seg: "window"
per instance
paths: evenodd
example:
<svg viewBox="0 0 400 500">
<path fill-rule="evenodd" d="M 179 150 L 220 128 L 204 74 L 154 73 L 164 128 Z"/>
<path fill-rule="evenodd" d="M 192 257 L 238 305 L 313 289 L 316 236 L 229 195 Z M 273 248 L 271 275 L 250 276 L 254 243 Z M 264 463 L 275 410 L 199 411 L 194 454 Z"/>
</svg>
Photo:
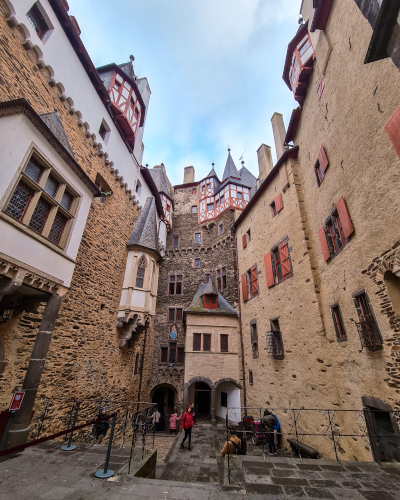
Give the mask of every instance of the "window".
<svg viewBox="0 0 400 500">
<path fill-rule="evenodd" d="M 214 208 L 214 203 L 208 203 L 207 206 L 207 210 L 213 210 Z"/>
<path fill-rule="evenodd" d="M 257 267 L 255 264 L 251 269 L 246 272 L 248 288 L 248 297 L 251 298 L 257 295 L 258 295 L 258 286 L 257 271 Z"/>
<path fill-rule="evenodd" d="M 282 336 L 279 325 L 279 319 L 274 319 L 270 321 L 271 330 L 267 334 L 266 340 L 267 348 L 267 353 L 268 357 L 271 357 L 275 359 L 280 360 L 284 359 L 284 353 Z"/>
<path fill-rule="evenodd" d="M 176 345 L 175 343 L 171 343 L 169 347 L 169 363 L 171 364 L 175 364 L 176 362 Z"/>
<path fill-rule="evenodd" d="M 300 56 L 302 56 L 307 50 L 310 46 L 311 44 L 309 39 L 307 37 L 307 39 L 300 48 L 299 51 Z"/>
<path fill-rule="evenodd" d="M 192 191 L 192 195 L 195 195 L 196 193 L 196 188 L 193 188 Z"/>
<path fill-rule="evenodd" d="M 183 293 L 182 290 L 182 284 L 183 278 L 182 280 L 182 275 L 170 275 L 169 278 L 168 294 L 171 295 L 180 295 Z"/>
<path fill-rule="evenodd" d="M 114 89 L 118 91 L 118 93 L 120 92 L 121 84 L 121 83 L 116 80 L 115 79 L 114 85 Z"/>
<path fill-rule="evenodd" d="M 194 334 L 193 339 L 193 351 L 200 351 L 201 349 L 201 334 Z"/>
<path fill-rule="evenodd" d="M 319 237 L 324 260 L 326 261 L 337 255 L 348 242 L 350 236 L 354 230 L 350 219 L 344 199 L 341 197 L 335 208 L 326 221 L 324 226 L 319 231 Z"/>
<path fill-rule="evenodd" d="M 99 134 L 103 141 L 107 144 L 108 142 L 111 131 L 110 128 L 104 119 L 103 118 L 101 125 L 100 124 Z"/>
<path fill-rule="evenodd" d="M 324 83 L 322 77 L 323 76 L 321 76 L 317 85 L 317 90 L 318 98 L 321 100 L 324 89 Z"/>
<path fill-rule="evenodd" d="M 331 306 L 331 312 L 337 339 L 338 342 L 346 341 L 347 339 L 347 335 L 344 326 L 339 305 L 335 304 L 336 305 Z"/>
<path fill-rule="evenodd" d="M 139 351 L 136 355 L 135 361 L 134 374 L 139 374 L 140 372 L 140 356 L 141 358 Z"/>
<path fill-rule="evenodd" d="M 168 321 L 171 322 L 182 322 L 182 315 L 183 309 L 181 308 L 168 308 Z"/>
<path fill-rule="evenodd" d="M 173 248 L 177 248 L 179 243 L 179 238 L 178 236 L 174 236 L 173 238 L 172 245 Z"/>
<path fill-rule="evenodd" d="M 205 185 L 203 185 L 201 190 L 202 190 L 203 193 L 205 190 Z"/>
<path fill-rule="evenodd" d="M 204 295 L 204 303 L 203 301 L 204 308 L 211 309 L 217 309 L 218 307 L 218 298 L 216 295 L 208 294 L 206 295 Z"/>
<path fill-rule="evenodd" d="M 137 181 L 136 188 L 136 192 L 138 196 L 139 197 L 140 197 L 142 188 L 142 185 L 139 179 Z"/>
<path fill-rule="evenodd" d="M 211 277 L 211 276 L 210 274 L 206 274 L 205 277 L 205 283 L 208 283 L 210 281 Z"/>
<path fill-rule="evenodd" d="M 200 268 L 200 258 L 195 258 L 194 261 L 194 267 L 196 268 Z"/>
<path fill-rule="evenodd" d="M 237 193 L 237 198 L 239 199 L 243 199 L 243 193 L 239 191 Z"/>
<path fill-rule="evenodd" d="M 371 351 L 380 350 L 383 344 L 383 340 L 374 314 L 367 295 L 364 290 L 353 295 L 353 299 L 359 322 L 356 323 L 361 343 L 363 349 L 365 347 Z"/>
<path fill-rule="evenodd" d="M 96 186 L 98 187 L 101 192 L 102 196 L 97 199 L 105 205 L 107 203 L 107 199 L 112 193 L 110 186 L 108 184 L 103 178 L 100 174 L 97 174 L 95 182 Z M 63 204 L 63 200 L 62 198 L 61 204 L 64 206 Z"/>
<path fill-rule="evenodd" d="M 46 34 L 52 32 L 53 28 L 43 8 L 39 2 L 35 2 L 34 4 L 28 12 L 27 16 L 39 38 L 44 41 Z"/>
<path fill-rule="evenodd" d="M 211 349 L 211 335 L 207 334 L 204 334 L 203 337 L 203 351 L 210 351 Z"/>
<path fill-rule="evenodd" d="M 274 273 L 276 284 L 291 276 L 292 274 L 291 266 L 289 257 L 288 246 L 288 242 L 284 241 L 273 251 L 273 255 Z"/>
<path fill-rule="evenodd" d="M 161 347 L 161 351 L 160 362 L 163 363 L 167 363 L 168 361 L 168 347 Z"/>
<path fill-rule="evenodd" d="M 314 165 L 314 168 L 318 186 L 320 186 L 325 176 L 325 173 L 327 169 L 329 164 L 324 147 L 321 145 L 320 151 L 319 151 L 317 159 Z"/>
<path fill-rule="evenodd" d="M 246 233 L 247 237 L 247 241 L 250 242 L 251 240 L 251 230 L 249 229 Z"/>
<path fill-rule="evenodd" d="M 219 269 L 218 268 L 216 272 L 217 290 L 220 291 L 225 290 L 227 287 L 226 268 L 227 267 L 223 267 Z"/>
<path fill-rule="evenodd" d="M 227 407 L 227 393 L 225 392 L 221 392 L 221 407 Z"/>
<path fill-rule="evenodd" d="M 220 335 L 220 346 L 221 352 L 228 352 L 228 335 L 222 334 L 224 335 Z"/>
<path fill-rule="evenodd" d="M 144 284 L 144 280 L 146 264 L 146 260 L 144 256 L 142 256 L 139 261 L 138 266 L 136 278 L 136 285 L 134 285 L 138 288 L 143 288 Z"/>
<path fill-rule="evenodd" d="M 195 233 L 195 241 L 193 242 L 197 243 L 201 243 L 201 233 Z"/>
<path fill-rule="evenodd" d="M 184 347 L 178 347 L 178 358 L 177 363 L 179 364 L 183 364 L 184 362 Z"/>
<path fill-rule="evenodd" d="M 207 189 L 210 189 L 211 188 L 211 184 L 209 183 L 207 183 Z"/>
<path fill-rule="evenodd" d="M 221 223 L 219 226 L 219 235 L 222 235 L 224 232 L 224 225 Z"/>
<path fill-rule="evenodd" d="M 255 358 L 255 359 L 259 357 L 258 344 L 258 335 L 257 324 L 255 320 L 253 320 L 250 324 L 250 329 L 251 339 L 253 358 Z"/>
<path fill-rule="evenodd" d="M 283 207 L 283 202 L 281 193 L 279 193 L 271 204 L 272 214 L 274 218 L 282 209 Z"/>
<path fill-rule="evenodd" d="M 252 386 L 253 386 L 253 374 L 252 370 L 249 370 L 249 385 Z"/>
<path fill-rule="evenodd" d="M 78 203 L 78 196 L 73 191 L 55 171 L 41 163 L 35 156 L 31 156 L 4 210 L 6 214 L 19 221 L 54 244 L 61 247 L 65 245 L 69 231 L 70 231 Z"/>
<path fill-rule="evenodd" d="M 197 214 L 197 205 L 193 206 L 191 208 L 191 213 L 193 214 Z"/>
</svg>

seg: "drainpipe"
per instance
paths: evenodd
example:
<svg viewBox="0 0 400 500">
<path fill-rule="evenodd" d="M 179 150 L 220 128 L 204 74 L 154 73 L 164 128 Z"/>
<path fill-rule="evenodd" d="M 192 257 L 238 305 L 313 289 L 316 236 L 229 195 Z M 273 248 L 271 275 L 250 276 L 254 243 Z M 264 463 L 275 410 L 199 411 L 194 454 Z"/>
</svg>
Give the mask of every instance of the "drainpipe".
<svg viewBox="0 0 400 500">
<path fill-rule="evenodd" d="M 137 399 L 138 399 L 137 407 L 137 411 L 139 410 L 139 406 L 141 390 L 143 374 L 143 370 L 145 355 L 146 344 L 147 334 L 147 322 L 145 322 L 145 327 L 144 340 L 143 349 L 142 360 L 140 370 L 139 386 Z"/>
<path fill-rule="evenodd" d="M 238 299 L 239 313 L 239 330 L 241 347 L 242 355 L 242 362 L 243 384 L 243 400 L 244 406 L 247 407 L 246 390 L 246 377 L 245 370 L 244 353 L 244 349 L 242 329 L 241 314 L 240 291 L 240 279 L 238 261 L 238 257 L 237 242 L 236 233 L 237 232 L 233 231 L 234 235 L 235 245 L 235 254 L 237 274 Z M 247 409 L 245 408 L 245 416 L 247 416 Z"/>
</svg>

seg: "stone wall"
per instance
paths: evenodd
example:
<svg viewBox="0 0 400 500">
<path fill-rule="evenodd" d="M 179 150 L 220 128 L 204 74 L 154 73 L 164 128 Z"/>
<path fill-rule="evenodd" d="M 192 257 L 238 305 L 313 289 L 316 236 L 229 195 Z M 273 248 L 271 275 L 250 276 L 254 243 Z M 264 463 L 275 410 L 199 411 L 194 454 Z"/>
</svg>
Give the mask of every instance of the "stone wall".
<svg viewBox="0 0 400 500">
<path fill-rule="evenodd" d="M 117 312 L 127 256 L 126 244 L 131 234 L 138 212 L 132 197 L 118 176 L 113 166 L 99 150 L 67 100 L 63 100 L 60 89 L 51 82 L 49 70 L 44 66 L 41 70 L 37 65 L 37 54 L 33 49 L 25 50 L 22 45 L 24 38 L 19 27 L 11 29 L 0 14 L 0 100 L 5 101 L 25 97 L 39 114 L 54 111 L 58 112 L 77 161 L 94 182 L 99 173 L 111 188 L 112 194 L 104 205 L 98 198 L 93 200 L 77 257 L 71 286 L 63 299 L 37 397 L 48 396 L 66 398 L 103 397 L 135 400 L 137 396 L 139 375 L 133 373 L 137 346 L 142 349 L 144 334 L 137 334 L 122 350 L 118 346 L 119 334 L 116 328 Z M 3 379 L 6 383 L 6 391 L 1 390 L 3 407 L 10 402 L 12 388 L 20 385 L 30 354 L 39 317 L 26 313 L 11 319 L 0 327 L 6 343 L 6 363 Z"/>
<path fill-rule="evenodd" d="M 151 398 L 156 387 L 162 385 L 170 385 L 176 392 L 175 401 L 181 404 L 183 399 L 184 368 L 181 364 L 170 367 L 160 364 L 160 344 L 168 343 L 169 329 L 172 324 L 167 321 L 167 308 L 172 307 L 180 307 L 184 309 L 189 306 L 200 285 L 204 282 L 205 274 L 209 273 L 215 277 L 216 268 L 227 266 L 227 288 L 220 293 L 233 307 L 237 307 L 237 278 L 235 260 L 234 240 L 231 233 L 231 227 L 234 221 L 234 211 L 228 211 L 212 223 L 199 225 L 198 220 L 198 214 L 191 214 L 191 207 L 198 204 L 198 190 L 192 195 L 192 187 L 175 189 L 174 196 L 174 211 L 172 225 L 172 229 L 167 238 L 165 258 L 160 262 L 160 266 L 157 303 L 152 342 L 152 373 L 149 389 Z M 170 274 L 183 274 L 183 295 L 168 295 L 168 282 Z M 184 323 L 178 323 L 178 344 L 185 345 L 185 327 Z M 201 244 L 194 244 L 194 232 L 202 232 Z M 179 237 L 179 246 L 175 249 L 171 248 L 174 235 Z M 200 268 L 193 268 L 193 262 L 195 258 L 201 258 Z M 218 235 L 218 226 L 222 221 L 224 225 L 224 231 L 223 235 Z"/>
</svg>

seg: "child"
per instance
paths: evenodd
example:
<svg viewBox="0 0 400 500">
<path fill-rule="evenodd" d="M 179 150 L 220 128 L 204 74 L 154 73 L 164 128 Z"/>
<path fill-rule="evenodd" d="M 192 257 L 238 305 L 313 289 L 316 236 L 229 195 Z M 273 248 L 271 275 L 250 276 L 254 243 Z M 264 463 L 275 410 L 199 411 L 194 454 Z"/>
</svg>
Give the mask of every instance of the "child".
<svg viewBox="0 0 400 500">
<path fill-rule="evenodd" d="M 176 435 L 177 431 L 177 423 L 181 418 L 182 417 L 178 417 L 176 413 L 173 413 L 170 418 L 169 421 L 170 433 Z"/>
</svg>

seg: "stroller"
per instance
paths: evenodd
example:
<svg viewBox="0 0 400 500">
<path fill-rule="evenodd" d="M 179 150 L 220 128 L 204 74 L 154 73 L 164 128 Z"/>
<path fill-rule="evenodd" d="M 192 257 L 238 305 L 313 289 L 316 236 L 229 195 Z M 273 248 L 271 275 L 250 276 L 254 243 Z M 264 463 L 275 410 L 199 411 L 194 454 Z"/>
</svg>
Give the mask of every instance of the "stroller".
<svg viewBox="0 0 400 500">
<path fill-rule="evenodd" d="M 265 444 L 267 440 L 267 435 L 266 430 L 264 424 L 260 421 L 254 421 L 253 424 L 253 433 L 252 442 L 254 445 Z"/>
</svg>

